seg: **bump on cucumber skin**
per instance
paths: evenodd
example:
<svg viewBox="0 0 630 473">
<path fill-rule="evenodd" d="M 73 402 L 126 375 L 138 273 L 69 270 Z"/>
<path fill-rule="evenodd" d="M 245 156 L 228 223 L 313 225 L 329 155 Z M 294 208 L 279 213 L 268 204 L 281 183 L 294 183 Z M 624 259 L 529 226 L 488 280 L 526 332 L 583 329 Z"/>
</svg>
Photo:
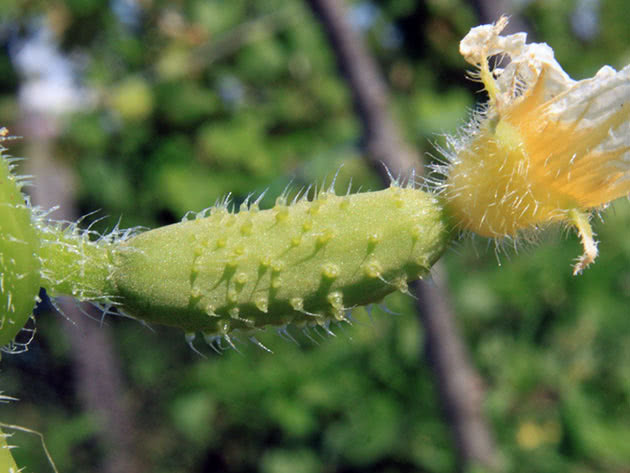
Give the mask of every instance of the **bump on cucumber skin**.
<svg viewBox="0 0 630 473">
<path fill-rule="evenodd" d="M 324 324 L 332 320 L 345 320 L 348 309 L 378 301 L 395 290 L 407 291 L 407 281 L 422 278 L 439 257 L 450 240 L 451 233 L 440 203 L 435 196 L 417 189 L 393 186 L 382 191 L 342 196 L 323 191 L 312 201 L 302 200 L 289 206 L 282 197 L 272 209 L 259 211 L 256 206 L 232 214 L 224 207 L 215 207 L 208 217 L 179 223 L 140 234 L 117 246 L 113 253 L 114 270 L 110 278 L 111 288 L 123 311 L 141 320 L 179 327 L 188 332 L 201 331 L 208 335 L 224 335 L 234 330 L 245 330 L 289 324 Z"/>
<path fill-rule="evenodd" d="M 5 149 L 0 144 L 0 345 L 12 352 L 10 344 L 29 318 L 37 300 L 40 286 L 40 273 L 39 242 L 30 206 L 26 204 L 21 190 L 23 183 L 20 178 L 12 173 L 13 167 L 10 161 L 3 156 Z"/>
</svg>

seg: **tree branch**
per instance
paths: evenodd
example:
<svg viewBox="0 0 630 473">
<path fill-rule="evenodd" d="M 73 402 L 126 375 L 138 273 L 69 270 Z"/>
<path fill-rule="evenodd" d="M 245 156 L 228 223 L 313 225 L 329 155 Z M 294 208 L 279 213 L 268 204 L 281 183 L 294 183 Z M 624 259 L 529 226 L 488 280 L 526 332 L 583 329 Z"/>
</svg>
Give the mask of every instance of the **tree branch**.
<svg viewBox="0 0 630 473">
<path fill-rule="evenodd" d="M 404 175 L 415 169 L 418 173 L 422 173 L 422 162 L 416 152 L 407 146 L 400 136 L 398 130 L 387 109 L 389 103 L 387 90 L 374 61 L 347 21 L 347 16 L 341 3 L 333 0 L 308 0 L 307 2 L 320 22 L 330 42 L 340 70 L 351 92 L 353 103 L 362 127 L 361 145 L 371 165 L 378 173 L 386 184 L 389 184 L 389 178 L 383 165 L 387 166 L 393 176 Z"/>
</svg>

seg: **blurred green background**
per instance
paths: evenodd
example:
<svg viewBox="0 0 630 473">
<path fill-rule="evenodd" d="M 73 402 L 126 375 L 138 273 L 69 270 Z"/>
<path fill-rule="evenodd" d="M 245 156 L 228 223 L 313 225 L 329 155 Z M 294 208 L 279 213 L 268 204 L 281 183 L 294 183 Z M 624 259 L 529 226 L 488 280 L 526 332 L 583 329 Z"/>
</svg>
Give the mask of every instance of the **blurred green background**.
<svg viewBox="0 0 630 473">
<path fill-rule="evenodd" d="M 104 232 L 116 225 L 153 227 L 178 221 L 188 211 L 201 211 L 230 192 L 237 205 L 251 193 L 267 192 L 261 206 L 269 206 L 289 183 L 295 188 L 329 179 L 339 170 L 338 188 L 377 189 L 381 182 L 360 156 L 358 121 L 322 29 L 303 2 L 276 0 L 80 0 L 50 1 L 4 0 L 0 7 L 0 123 L 25 138 L 11 145 L 11 155 L 28 157 L 34 135 L 48 142 L 50 157 L 76 175 L 74 191 L 79 215 L 99 210 L 84 223 L 106 216 L 93 227 Z M 429 367 L 423 357 L 423 333 L 410 297 L 396 294 L 386 300 L 396 317 L 375 309 L 371 320 L 362 308 L 356 311 L 358 322 L 314 343 L 297 330 L 290 331 L 299 346 L 270 331 L 258 338 L 275 352 L 272 356 L 246 341 L 219 356 L 197 342 L 205 360 L 188 348 L 181 332 L 114 317 L 106 318 L 122 374 L 121 396 L 133 418 L 133 455 L 141 472 L 452 472 L 456 458 Z M 459 241 L 445 256 L 452 305 L 486 392 L 486 412 L 508 470 L 528 472 L 630 472 L 630 207 L 624 199 L 594 222 L 602 255 L 581 277 L 572 277 L 570 263 L 582 251 L 573 233 L 544 232 L 539 245 L 498 252 L 483 239 Z M 467 66 L 458 54 L 458 41 L 479 22 L 479 4 L 458 0 L 377 0 L 348 2 L 350 20 L 366 41 L 392 91 L 391 107 L 405 137 L 429 161 L 444 133 L 455 133 L 479 98 L 479 85 L 465 80 Z M 106 457 L 118 455 L 98 439 L 98 420 L 81 406 L 69 338 L 83 334 L 45 305 L 38 311 L 38 335 L 25 354 L 3 357 L 0 390 L 21 400 L 1 407 L 0 420 L 41 431 L 61 472 L 100 472 Z M 625 0 L 505 1 L 535 40 L 550 43 L 563 67 L 575 78 L 589 77 L 604 63 L 619 68 L 630 62 L 630 31 Z M 37 438 L 16 433 L 14 456 L 28 472 L 50 471 Z"/>
</svg>

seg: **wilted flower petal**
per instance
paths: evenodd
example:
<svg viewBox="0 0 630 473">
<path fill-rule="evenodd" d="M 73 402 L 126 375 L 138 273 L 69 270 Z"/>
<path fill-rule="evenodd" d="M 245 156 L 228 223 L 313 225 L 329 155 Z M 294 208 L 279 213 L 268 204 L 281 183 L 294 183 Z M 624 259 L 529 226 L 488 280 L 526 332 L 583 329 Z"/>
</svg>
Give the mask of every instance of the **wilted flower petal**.
<svg viewBox="0 0 630 473">
<path fill-rule="evenodd" d="M 552 221 L 564 221 L 575 225 L 583 241 L 585 252 L 574 269 L 578 273 L 594 260 L 598 252 L 588 221 L 588 212 L 630 193 L 630 65 L 618 72 L 606 65 L 591 79 L 573 81 L 555 60 L 553 51 L 548 45 L 538 43 L 526 44 L 526 34 L 500 35 L 508 20 L 503 18 L 494 25 L 485 25 L 473 28 L 460 44 L 460 51 L 467 61 L 479 68 L 477 76 L 490 96 L 487 108 L 477 116 L 464 141 L 455 144 L 446 171 L 445 195 L 461 228 L 498 239 L 515 235 L 523 229 L 534 228 Z M 499 54 L 510 61 L 504 68 L 489 69 L 488 59 Z"/>
</svg>

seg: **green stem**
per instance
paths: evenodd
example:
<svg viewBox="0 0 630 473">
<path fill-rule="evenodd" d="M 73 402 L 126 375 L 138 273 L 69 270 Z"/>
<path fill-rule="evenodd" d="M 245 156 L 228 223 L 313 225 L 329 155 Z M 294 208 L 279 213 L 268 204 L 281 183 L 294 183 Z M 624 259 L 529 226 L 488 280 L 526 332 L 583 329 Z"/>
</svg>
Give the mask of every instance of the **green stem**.
<svg viewBox="0 0 630 473">
<path fill-rule="evenodd" d="M 46 288 L 49 295 L 54 296 L 66 294 L 82 301 L 88 300 L 96 301 L 113 298 L 108 279 L 113 270 L 110 253 L 112 248 L 112 243 L 103 239 L 91 242 L 89 235 L 75 227 L 64 228 L 60 225 L 40 225 L 40 232 L 41 243 L 40 252 L 42 267 L 42 285 Z"/>
</svg>

